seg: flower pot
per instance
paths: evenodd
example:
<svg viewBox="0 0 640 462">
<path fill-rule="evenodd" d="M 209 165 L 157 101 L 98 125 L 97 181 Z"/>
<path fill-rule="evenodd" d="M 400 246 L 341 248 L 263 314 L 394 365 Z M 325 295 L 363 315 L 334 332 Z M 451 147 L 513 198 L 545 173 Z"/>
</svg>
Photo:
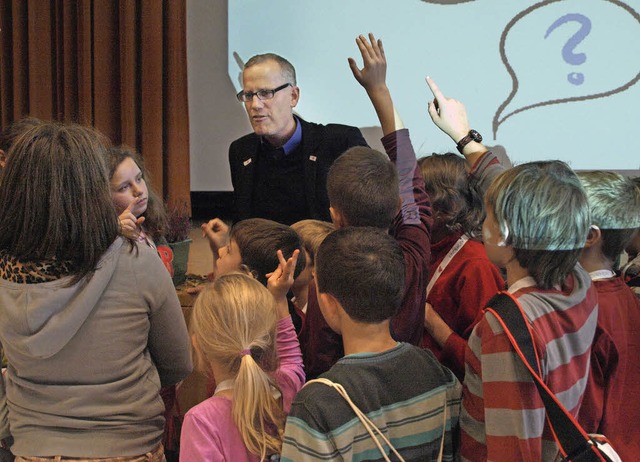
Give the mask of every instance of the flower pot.
<svg viewBox="0 0 640 462">
<path fill-rule="evenodd" d="M 172 278 L 174 286 L 178 286 L 186 281 L 186 276 L 188 264 L 189 251 L 190 247 L 191 239 L 181 241 L 168 243 L 173 252 L 173 267 L 174 273 Z"/>
</svg>

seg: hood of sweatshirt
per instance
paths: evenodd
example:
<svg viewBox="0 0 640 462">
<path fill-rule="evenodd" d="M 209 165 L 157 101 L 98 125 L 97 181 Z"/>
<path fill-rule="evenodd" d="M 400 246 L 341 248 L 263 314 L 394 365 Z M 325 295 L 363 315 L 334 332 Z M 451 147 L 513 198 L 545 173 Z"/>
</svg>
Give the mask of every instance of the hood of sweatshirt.
<svg viewBox="0 0 640 462">
<path fill-rule="evenodd" d="M 118 262 L 121 247 L 126 244 L 122 238 L 117 238 L 100 260 L 98 266 L 101 270 L 68 287 L 71 277 L 65 277 L 55 281 L 35 284 L 19 284 L 0 279 L 0 336 L 4 349 L 25 357 L 45 359 L 57 354 L 76 334 L 87 318 L 95 308 L 112 278 Z"/>
</svg>

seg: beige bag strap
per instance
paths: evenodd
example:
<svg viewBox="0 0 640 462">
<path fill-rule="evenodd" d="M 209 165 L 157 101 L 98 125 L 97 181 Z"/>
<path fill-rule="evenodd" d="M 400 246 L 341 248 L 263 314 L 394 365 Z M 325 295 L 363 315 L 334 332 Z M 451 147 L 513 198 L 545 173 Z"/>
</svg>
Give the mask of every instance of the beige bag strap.
<svg viewBox="0 0 640 462">
<path fill-rule="evenodd" d="M 404 462 L 404 459 L 381 431 L 352 401 L 343 386 L 330 380 L 323 378 L 319 378 L 308 381 L 305 386 L 311 383 L 321 383 L 333 388 L 345 399 L 361 422 L 377 446 L 385 461 L 390 462 L 390 461 L 380 442 L 379 437 L 386 443 L 392 452 L 396 455 L 400 462 Z M 447 421 L 447 399 L 445 394 L 444 407 L 444 419 L 443 428 L 440 446 L 440 453 L 438 458 L 438 462 L 442 461 Z M 374 432 L 374 431 L 380 436 L 378 437 Z"/>
<path fill-rule="evenodd" d="M 395 448 L 377 426 L 355 405 L 342 385 L 323 378 L 309 380 L 305 385 L 316 382 L 318 383 L 322 383 L 333 388 L 345 399 L 361 422 L 373 440 L 386 461 L 390 462 L 390 460 L 386 454 L 378 438 L 373 431 L 375 430 L 378 434 L 389 447 L 394 454 L 398 457 L 399 461 L 404 462 L 405 461 Z"/>
</svg>

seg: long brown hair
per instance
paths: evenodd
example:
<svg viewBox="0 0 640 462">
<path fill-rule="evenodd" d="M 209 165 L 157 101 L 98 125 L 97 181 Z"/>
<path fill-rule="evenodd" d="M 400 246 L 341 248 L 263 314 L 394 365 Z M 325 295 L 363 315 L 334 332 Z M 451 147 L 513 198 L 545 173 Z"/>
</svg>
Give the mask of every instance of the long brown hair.
<svg viewBox="0 0 640 462">
<path fill-rule="evenodd" d="M 107 142 L 106 138 L 93 129 L 73 124 L 43 123 L 28 130 L 16 140 L 7 163 L 0 186 L 0 249 L 21 260 L 37 262 L 53 259 L 70 262 L 74 283 L 95 270 L 101 257 L 117 237 L 118 223 L 112 203 L 104 158 Z"/>
<path fill-rule="evenodd" d="M 115 147 L 111 147 L 108 151 L 107 161 L 109 170 L 109 179 L 112 178 L 118 166 L 127 158 L 131 158 L 136 164 L 140 170 L 147 186 L 148 194 L 148 201 L 146 211 L 141 215 L 145 217 L 144 225 L 144 229 L 151 237 L 155 241 L 161 238 L 164 234 L 166 227 L 167 219 L 166 210 L 163 202 L 157 194 L 152 186 L 148 173 L 145 168 L 142 156 L 129 146 L 123 145 Z"/>
</svg>

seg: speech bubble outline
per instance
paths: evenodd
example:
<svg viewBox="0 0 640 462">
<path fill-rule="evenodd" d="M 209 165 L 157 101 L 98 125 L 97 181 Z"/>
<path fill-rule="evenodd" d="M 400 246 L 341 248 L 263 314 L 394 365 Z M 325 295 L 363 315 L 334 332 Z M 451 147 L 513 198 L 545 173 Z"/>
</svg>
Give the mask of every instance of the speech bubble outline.
<svg viewBox="0 0 640 462">
<path fill-rule="evenodd" d="M 500 53 L 501 59 L 512 79 L 512 89 L 510 94 L 507 98 L 499 107 L 494 116 L 492 125 L 493 131 L 493 136 L 495 141 L 499 126 L 512 116 L 530 109 L 557 104 L 579 101 L 583 101 L 607 97 L 626 90 L 632 86 L 640 80 L 640 72 L 631 80 L 625 84 L 612 90 L 591 95 L 562 98 L 545 101 L 525 106 L 509 113 L 501 119 L 499 118 L 504 110 L 517 94 L 519 81 L 506 56 L 505 44 L 507 35 L 513 26 L 525 16 L 537 9 L 564 0 L 545 0 L 524 10 L 514 17 L 506 26 L 501 36 L 500 43 Z M 622 8 L 630 14 L 640 23 L 640 15 L 633 8 L 619 0 L 603 0 Z"/>
</svg>

